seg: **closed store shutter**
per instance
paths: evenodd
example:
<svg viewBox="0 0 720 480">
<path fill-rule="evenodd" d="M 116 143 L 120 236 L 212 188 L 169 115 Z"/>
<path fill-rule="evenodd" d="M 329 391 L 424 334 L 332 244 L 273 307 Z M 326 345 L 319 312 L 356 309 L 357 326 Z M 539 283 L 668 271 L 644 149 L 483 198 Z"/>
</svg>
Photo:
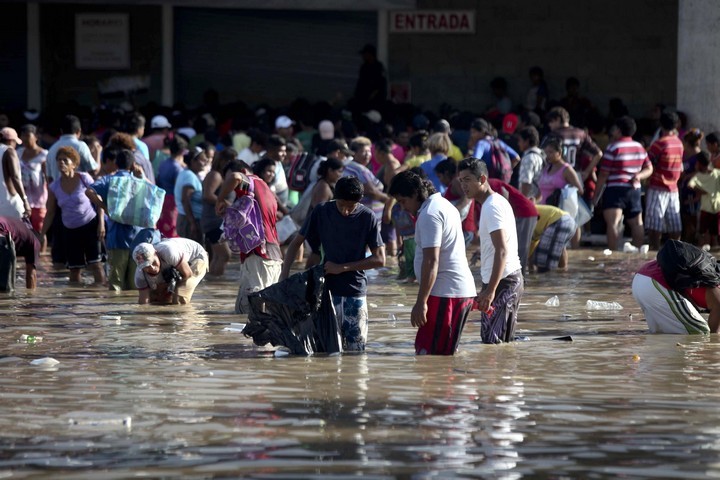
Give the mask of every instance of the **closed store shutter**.
<svg viewBox="0 0 720 480">
<path fill-rule="evenodd" d="M 339 93 L 346 99 L 352 96 L 361 60 L 358 50 L 366 43 L 377 43 L 377 14 L 372 12 L 276 11 L 176 8 L 175 13 L 175 84 L 176 99 L 189 106 L 200 104 L 204 90 L 212 87 L 219 92 L 221 102 L 243 101 L 251 105 L 264 102 L 274 105 L 288 104 L 298 96 L 312 101 L 331 100 Z"/>
<path fill-rule="evenodd" d="M 6 3 L 2 5 L 3 12 L 2 17 L 5 21 L 0 29 L 0 43 L 3 47 L 3 52 L 0 56 L 0 92 L 0 107 L 15 109 L 25 108 L 27 96 L 27 20 L 25 3 Z M 30 107 L 39 108 L 38 104 Z"/>
</svg>

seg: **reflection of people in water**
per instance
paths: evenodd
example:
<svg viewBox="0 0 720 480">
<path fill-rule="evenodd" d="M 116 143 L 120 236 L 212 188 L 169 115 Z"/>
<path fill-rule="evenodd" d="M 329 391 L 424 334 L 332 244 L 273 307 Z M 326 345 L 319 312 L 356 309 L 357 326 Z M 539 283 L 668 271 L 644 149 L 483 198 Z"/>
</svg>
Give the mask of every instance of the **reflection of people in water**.
<svg viewBox="0 0 720 480">
<path fill-rule="evenodd" d="M 720 272 L 714 258 L 709 254 L 687 243 L 671 240 L 666 243 L 658 253 L 657 259 L 643 265 L 633 278 L 632 293 L 645 315 L 650 333 L 693 334 L 717 333 L 720 328 Z M 709 311 L 709 316 L 707 320 L 700 314 L 699 310 Z"/>
</svg>

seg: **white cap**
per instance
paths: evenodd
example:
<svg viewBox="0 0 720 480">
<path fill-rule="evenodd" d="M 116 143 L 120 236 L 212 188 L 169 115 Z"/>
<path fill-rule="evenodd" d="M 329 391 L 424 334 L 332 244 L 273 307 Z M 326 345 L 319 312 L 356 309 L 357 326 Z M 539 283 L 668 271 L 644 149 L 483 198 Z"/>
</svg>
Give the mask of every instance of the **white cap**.
<svg viewBox="0 0 720 480">
<path fill-rule="evenodd" d="M 151 265 L 155 255 L 156 251 L 152 244 L 148 243 L 141 243 L 137 245 L 133 251 L 133 258 L 136 262 L 137 266 L 141 270 Z"/>
<path fill-rule="evenodd" d="M 151 118 L 151 128 L 171 128 L 172 126 L 166 117 L 161 115 L 157 115 Z"/>
<path fill-rule="evenodd" d="M 286 115 L 282 115 L 278 117 L 277 118 L 275 122 L 275 128 L 288 128 L 292 126 L 295 122 L 287 116 Z"/>
<path fill-rule="evenodd" d="M 330 140 L 334 138 L 334 124 L 329 120 L 324 120 L 319 123 L 318 129 L 321 140 Z"/>
</svg>

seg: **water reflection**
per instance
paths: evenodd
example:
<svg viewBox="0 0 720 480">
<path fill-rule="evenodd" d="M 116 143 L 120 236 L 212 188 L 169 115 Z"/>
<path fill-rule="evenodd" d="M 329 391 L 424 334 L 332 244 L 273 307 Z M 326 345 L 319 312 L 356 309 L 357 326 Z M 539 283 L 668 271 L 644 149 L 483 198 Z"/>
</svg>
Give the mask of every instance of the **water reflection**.
<svg viewBox="0 0 720 480">
<path fill-rule="evenodd" d="M 457 355 L 449 358 L 415 357 L 409 315 L 417 287 L 394 285 L 391 273 L 380 272 L 371 279 L 369 345 L 366 354 L 273 358 L 273 348 L 258 347 L 228 326 L 245 320 L 232 313 L 236 285 L 230 279 L 205 283 L 190 306 L 137 307 L 133 293 L 113 293 L 91 288 L 67 288 L 63 274 L 44 265 L 39 291 L 0 298 L 0 432 L 0 476 L 80 479 L 150 477 L 352 478 L 555 478 L 702 478 L 718 476 L 718 341 L 717 337 L 648 336 L 642 316 L 630 295 L 631 274 L 645 259 L 623 254 L 602 258 L 600 252 L 573 251 L 573 273 L 529 277 L 517 332 L 530 340 L 496 347 L 480 344 L 477 313 L 470 318 Z M 587 312 L 585 302 L 588 298 L 621 302 L 623 311 Z M 50 356 L 61 362 L 53 368 L 32 367 L 29 361 Z M 42 342 L 20 343 L 22 334 L 42 336 Z M 560 299 L 558 308 L 544 305 L 555 294 Z M 552 340 L 571 335 L 573 342 Z"/>
</svg>

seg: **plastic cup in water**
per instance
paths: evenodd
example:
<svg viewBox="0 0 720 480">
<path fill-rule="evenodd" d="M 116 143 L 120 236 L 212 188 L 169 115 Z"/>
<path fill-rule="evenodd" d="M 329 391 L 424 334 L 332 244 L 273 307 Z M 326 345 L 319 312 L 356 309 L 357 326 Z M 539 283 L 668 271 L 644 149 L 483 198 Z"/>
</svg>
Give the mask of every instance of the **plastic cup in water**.
<svg viewBox="0 0 720 480">
<path fill-rule="evenodd" d="M 387 324 L 395 328 L 397 319 L 395 314 L 391 313 L 388 315 Z"/>
</svg>

